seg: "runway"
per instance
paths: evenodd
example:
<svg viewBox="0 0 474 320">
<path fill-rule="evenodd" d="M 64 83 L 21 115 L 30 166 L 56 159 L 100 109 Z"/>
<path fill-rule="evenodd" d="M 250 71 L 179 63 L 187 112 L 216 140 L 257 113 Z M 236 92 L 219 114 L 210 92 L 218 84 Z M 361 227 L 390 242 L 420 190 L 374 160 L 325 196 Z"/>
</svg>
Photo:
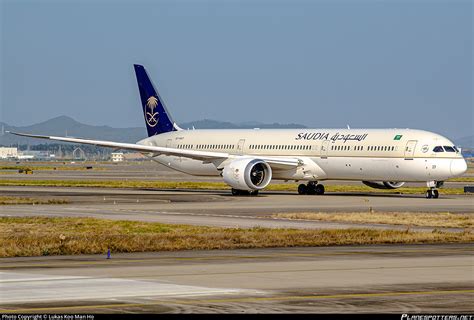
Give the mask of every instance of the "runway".
<svg viewBox="0 0 474 320">
<path fill-rule="evenodd" d="M 473 248 L 469 245 L 361 246 L 341 247 L 235 250 L 231 251 L 205 251 L 167 252 L 113 255 L 109 261 L 103 256 L 48 257 L 3 259 L 0 267 L 1 297 L 0 312 L 68 313 L 123 312 L 219 312 L 389 312 L 404 313 L 408 312 L 441 313 L 458 312 L 465 313 L 474 311 L 471 301 L 474 297 Z"/>
</svg>

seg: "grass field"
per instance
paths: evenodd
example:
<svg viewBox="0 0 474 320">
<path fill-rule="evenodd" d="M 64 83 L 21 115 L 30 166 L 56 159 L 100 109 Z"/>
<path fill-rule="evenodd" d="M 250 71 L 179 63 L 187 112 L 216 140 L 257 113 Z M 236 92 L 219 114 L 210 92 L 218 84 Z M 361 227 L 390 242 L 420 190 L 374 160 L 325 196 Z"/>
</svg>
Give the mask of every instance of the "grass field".
<svg viewBox="0 0 474 320">
<path fill-rule="evenodd" d="M 452 178 L 447 180 L 447 181 L 456 182 L 474 182 L 474 177 L 458 177 L 456 178 Z"/>
<path fill-rule="evenodd" d="M 225 249 L 278 247 L 298 247 L 339 245 L 439 243 L 466 243 L 474 241 L 474 234 L 470 232 L 457 233 L 435 232 L 422 232 L 386 230 L 353 229 L 345 230 L 305 230 L 253 228 L 249 229 L 205 227 L 182 225 L 172 225 L 131 221 L 116 221 L 88 218 L 8 217 L 2 217 L 0 221 L 0 257 L 60 255 L 89 254 L 104 254 L 109 248 L 113 252 L 130 252 Z"/>
<path fill-rule="evenodd" d="M 163 189 L 190 189 L 213 190 L 230 190 L 229 186 L 222 182 L 197 182 L 175 181 L 158 181 L 102 180 L 35 180 L 13 179 L 1 179 L 0 186 L 41 186 L 64 187 L 86 187 L 109 188 L 140 188 Z M 326 192 L 355 192 L 368 193 L 379 192 L 402 194 L 424 194 L 426 191 L 426 187 L 404 187 L 394 190 L 386 190 L 374 189 L 364 185 L 326 185 Z M 275 191 L 287 191 L 296 192 L 298 184 L 292 183 L 286 184 L 271 184 L 264 190 Z M 463 188 L 447 188 L 440 191 L 441 194 L 464 194 Z"/>
<path fill-rule="evenodd" d="M 384 213 L 372 212 L 360 212 L 338 213 L 303 212 L 301 213 L 283 213 L 271 215 L 274 217 L 279 218 L 311 220 L 338 222 L 363 223 L 400 225 L 415 226 L 445 227 L 460 228 L 470 228 L 474 227 L 474 215 L 462 214 L 453 214 L 448 212 L 436 213 L 393 212 Z"/>
<path fill-rule="evenodd" d="M 23 197 L 12 197 L 0 196 L 0 205 L 5 205 L 26 204 L 65 204 L 69 203 L 69 201 L 61 199 L 39 199 Z"/>
<path fill-rule="evenodd" d="M 7 165 L 3 166 L 0 166 L 0 170 L 8 171 L 29 170 L 33 171 L 52 170 L 67 171 L 86 170 L 105 170 L 102 168 L 93 167 L 89 169 L 85 166 L 66 166 L 62 165 L 52 166 L 50 165 L 46 166 L 35 166 L 15 165 Z"/>
</svg>

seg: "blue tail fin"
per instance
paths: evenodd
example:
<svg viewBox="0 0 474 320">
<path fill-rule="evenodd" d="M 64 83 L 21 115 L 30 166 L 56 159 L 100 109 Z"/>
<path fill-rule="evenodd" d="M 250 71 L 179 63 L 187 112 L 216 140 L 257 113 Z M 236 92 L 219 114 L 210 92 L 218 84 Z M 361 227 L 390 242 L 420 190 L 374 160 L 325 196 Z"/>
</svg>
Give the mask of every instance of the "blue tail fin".
<svg viewBox="0 0 474 320">
<path fill-rule="evenodd" d="M 152 83 L 145 69 L 142 65 L 136 65 L 135 63 L 134 67 L 138 85 L 146 125 L 148 133 L 148 136 L 152 136 L 163 133 L 177 130 L 177 129 L 161 98 Z"/>
</svg>

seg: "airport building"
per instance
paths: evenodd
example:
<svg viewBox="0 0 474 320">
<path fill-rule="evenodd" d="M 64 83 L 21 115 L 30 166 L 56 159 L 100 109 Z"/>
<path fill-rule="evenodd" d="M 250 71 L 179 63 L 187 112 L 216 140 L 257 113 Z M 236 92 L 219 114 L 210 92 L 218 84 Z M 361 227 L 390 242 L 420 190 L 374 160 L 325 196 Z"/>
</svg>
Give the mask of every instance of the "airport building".
<svg viewBox="0 0 474 320">
<path fill-rule="evenodd" d="M 111 153 L 111 158 L 112 162 L 123 162 L 124 160 L 124 154 L 121 152 L 113 152 L 115 153 Z"/>
<path fill-rule="evenodd" d="M 50 160 L 55 158 L 55 155 L 47 151 L 26 150 L 18 152 L 18 154 L 17 158 L 21 160 Z"/>
<path fill-rule="evenodd" d="M 18 151 L 16 147 L 15 148 L 11 147 L 0 147 L 0 159 L 18 158 Z"/>
</svg>

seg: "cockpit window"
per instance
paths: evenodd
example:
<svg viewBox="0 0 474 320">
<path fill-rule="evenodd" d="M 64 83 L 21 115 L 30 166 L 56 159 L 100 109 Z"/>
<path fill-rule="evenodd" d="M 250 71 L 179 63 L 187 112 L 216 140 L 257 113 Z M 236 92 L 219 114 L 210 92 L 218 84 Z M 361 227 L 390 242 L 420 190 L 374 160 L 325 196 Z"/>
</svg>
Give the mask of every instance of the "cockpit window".
<svg viewBox="0 0 474 320">
<path fill-rule="evenodd" d="M 434 146 L 433 152 L 444 152 L 443 147 L 441 146 L 436 146 L 435 148 Z"/>
<path fill-rule="evenodd" d="M 444 146 L 445 151 L 448 152 L 456 152 L 454 148 L 450 146 Z"/>
<path fill-rule="evenodd" d="M 455 146 L 453 146 L 454 150 L 458 153 L 460 152 L 458 148 Z"/>
</svg>

